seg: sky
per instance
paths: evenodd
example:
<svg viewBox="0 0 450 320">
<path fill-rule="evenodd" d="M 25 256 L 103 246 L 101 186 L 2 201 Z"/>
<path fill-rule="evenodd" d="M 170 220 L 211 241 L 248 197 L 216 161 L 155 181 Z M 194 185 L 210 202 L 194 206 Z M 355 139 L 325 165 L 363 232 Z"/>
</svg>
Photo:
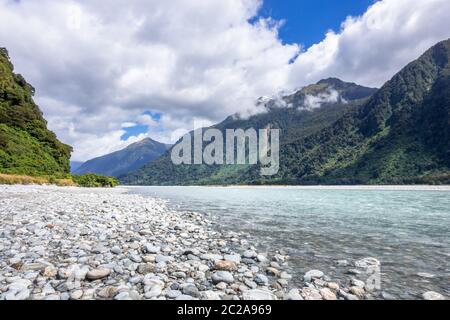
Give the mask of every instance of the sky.
<svg viewBox="0 0 450 320">
<path fill-rule="evenodd" d="M 286 21 L 279 31 L 279 37 L 285 43 L 297 43 L 306 48 L 321 41 L 326 33 L 330 30 L 339 31 L 342 22 L 349 16 L 357 16 L 362 15 L 375 0 L 301 0 L 265 0 L 257 16 L 268 17 L 281 21 Z"/>
<path fill-rule="evenodd" d="M 168 143 L 177 139 L 195 124 L 205 126 L 218 122 L 235 113 L 247 116 L 263 111 L 255 102 L 259 97 L 275 95 L 281 91 L 292 91 L 330 76 L 372 87 L 379 87 L 403 67 L 437 42 L 450 38 L 450 0 L 296 0 L 170 0 L 116 0 L 112 6 L 110 0 L 19 0 L 0 0 L 0 47 L 7 47 L 16 72 L 22 74 L 36 89 L 35 100 L 44 113 L 50 129 L 54 131 L 60 140 L 74 147 L 72 160 L 83 161 L 121 149 L 146 137 Z"/>
</svg>

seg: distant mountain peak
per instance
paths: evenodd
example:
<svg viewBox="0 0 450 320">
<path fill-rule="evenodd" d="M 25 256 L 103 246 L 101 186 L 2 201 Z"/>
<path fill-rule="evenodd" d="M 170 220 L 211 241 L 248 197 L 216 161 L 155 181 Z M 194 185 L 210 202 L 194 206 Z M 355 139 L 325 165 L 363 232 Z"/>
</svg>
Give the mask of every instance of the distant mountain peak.
<svg viewBox="0 0 450 320">
<path fill-rule="evenodd" d="M 128 147 L 140 146 L 148 144 L 160 143 L 154 140 L 149 137 L 147 137 L 143 139 L 134 143 L 130 144 Z"/>
<path fill-rule="evenodd" d="M 332 77 L 324 79 L 323 79 L 317 82 L 318 85 L 323 84 L 330 85 L 336 88 L 337 89 L 345 87 L 349 87 L 347 86 L 352 85 L 358 86 L 357 84 L 353 83 L 346 82 L 338 78 Z"/>
<path fill-rule="evenodd" d="M 354 83 L 346 82 L 337 78 L 331 77 L 319 81 L 315 83 L 290 92 L 286 91 L 281 91 L 272 96 L 262 96 L 257 99 L 255 103 L 257 107 L 264 107 L 268 112 L 282 108 L 293 108 L 299 110 L 310 111 L 321 107 L 326 104 L 328 105 L 333 104 L 337 106 L 353 101 L 370 98 L 378 89 L 376 88 L 365 87 Z M 238 120 L 240 115 L 227 117 L 226 121 Z"/>
<path fill-rule="evenodd" d="M 304 87 L 292 94 L 283 98 L 287 105 L 289 105 L 299 109 L 311 110 L 320 107 L 324 104 L 341 104 L 350 101 L 358 100 L 367 98 L 373 95 L 378 90 L 374 88 L 370 88 L 343 81 L 337 78 L 330 78 L 321 80 L 315 84 L 312 84 Z"/>
<path fill-rule="evenodd" d="M 164 144 L 147 137 L 126 147 L 126 148 L 85 162 L 85 163 L 74 171 L 78 174 L 91 173 L 95 173 L 118 177 L 140 168 L 141 167 L 158 158 L 169 149 L 170 145 Z"/>
<path fill-rule="evenodd" d="M 328 78 L 301 89 L 292 94 L 280 94 L 272 98 L 263 97 L 259 100 L 268 112 L 260 113 L 248 118 L 235 121 L 232 116 L 215 127 L 222 131 L 235 128 L 265 128 L 268 124 L 281 130 L 280 155 L 280 171 L 276 176 L 261 178 L 259 166 L 174 166 L 168 152 L 159 159 L 123 178 L 122 182 L 130 184 L 166 185 L 218 184 L 363 184 L 450 183 L 450 40 L 438 43 L 417 60 L 409 64 L 399 72 L 379 90 L 345 82 L 336 78 Z M 334 94 L 329 97 L 329 102 L 344 98 L 346 103 L 326 103 L 310 112 L 303 112 L 302 107 L 309 98 L 311 103 L 324 101 L 328 93 Z"/>
</svg>

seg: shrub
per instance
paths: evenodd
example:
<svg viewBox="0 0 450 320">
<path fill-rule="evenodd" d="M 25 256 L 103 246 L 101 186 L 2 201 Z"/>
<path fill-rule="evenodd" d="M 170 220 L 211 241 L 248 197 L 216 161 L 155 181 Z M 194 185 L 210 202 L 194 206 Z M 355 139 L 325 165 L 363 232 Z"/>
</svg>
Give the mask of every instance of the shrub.
<svg viewBox="0 0 450 320">
<path fill-rule="evenodd" d="M 116 178 L 99 175 L 90 173 L 83 175 L 72 175 L 73 180 L 80 186 L 83 187 L 113 187 L 117 186 L 119 182 Z"/>
</svg>

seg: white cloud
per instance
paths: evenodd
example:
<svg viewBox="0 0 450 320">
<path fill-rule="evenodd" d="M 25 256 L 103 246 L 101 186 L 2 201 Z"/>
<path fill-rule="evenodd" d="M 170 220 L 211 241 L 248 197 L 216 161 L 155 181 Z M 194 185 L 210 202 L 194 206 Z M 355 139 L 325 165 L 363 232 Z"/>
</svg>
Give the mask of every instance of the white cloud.
<svg viewBox="0 0 450 320">
<path fill-rule="evenodd" d="M 340 97 L 340 95 L 338 91 L 331 89 L 330 88 L 327 92 L 321 93 L 317 95 L 313 95 L 307 94 L 305 97 L 304 105 L 303 108 L 310 110 L 317 109 L 315 108 L 320 108 L 323 104 L 330 103 L 335 103 L 339 101 Z"/>
<path fill-rule="evenodd" d="M 160 124 L 149 115 L 145 114 L 142 115 L 138 116 L 137 119 L 138 124 L 144 125 L 150 128 L 153 127 L 158 127 L 159 125 Z"/>
<path fill-rule="evenodd" d="M 126 122 L 122 123 L 121 127 L 124 128 L 131 128 L 136 126 L 139 124 L 132 122 Z"/>
<path fill-rule="evenodd" d="M 336 77 L 363 85 L 378 87 L 388 80 L 404 66 L 411 61 L 415 59 L 431 46 L 440 41 L 450 38 L 450 20 L 447 15 L 450 10 L 450 0 L 384 0 L 376 3 L 368 9 L 366 13 L 360 17 L 348 17 L 339 33 L 329 32 L 323 41 L 313 46 L 299 56 L 294 65 L 289 83 L 293 85 L 305 85 L 327 77 Z"/>
<path fill-rule="evenodd" d="M 446 0 L 384 0 L 377 3 L 362 17 L 346 19 L 339 33 L 328 33 L 322 42 L 300 53 L 300 45 L 284 45 L 278 36 L 279 22 L 268 19 L 252 24 L 247 21 L 257 15 L 261 0 L 173 0 L 169 1 L 149 0 L 118 1 L 114 6 L 107 0 L 76 1 L 72 0 L 60 0 L 20 1 L 0 0 L 0 45 L 8 48 L 15 67 L 36 89 L 36 100 L 43 110 L 51 128 L 61 140 L 74 146 L 74 160 L 83 160 L 116 150 L 145 136 L 169 141 L 174 130 L 192 128 L 193 119 L 198 118 L 208 123 L 217 122 L 234 113 L 252 114 L 261 110 L 254 102 L 258 97 L 308 84 L 326 77 L 334 76 L 366 85 L 380 85 L 408 62 L 416 57 L 434 43 L 450 36 L 450 20 L 446 16 L 450 9 L 450 2 Z M 131 123 L 150 125 L 150 132 L 123 142 L 121 138 Z M 159 121 L 141 115 L 147 111 L 163 114 Z M 294 64 L 288 63 L 298 55 Z"/>
<path fill-rule="evenodd" d="M 164 114 L 160 129 L 172 130 L 173 124 L 164 119 L 175 119 L 185 127 L 195 117 L 205 118 L 210 121 L 217 121 L 238 110 L 252 112 L 254 98 L 266 92 L 276 91 L 284 85 L 287 79 L 286 67 L 289 61 L 300 49 L 295 45 L 283 45 L 278 39 L 276 23 L 265 19 L 253 25 L 247 21 L 257 13 L 260 0 L 189 0 L 173 0 L 169 1 L 149 0 L 122 1 L 114 6 L 107 0 L 83 1 L 62 0 L 20 1 L 0 0 L 0 41 L 9 51 L 16 68 L 37 90 L 36 99 L 49 120 L 50 126 L 63 141 L 75 147 L 73 159 L 80 160 L 99 155 L 106 149 L 98 146 L 107 144 L 111 150 L 124 144 L 120 139 L 124 123 L 146 120 L 137 116 L 148 110 Z"/>
</svg>

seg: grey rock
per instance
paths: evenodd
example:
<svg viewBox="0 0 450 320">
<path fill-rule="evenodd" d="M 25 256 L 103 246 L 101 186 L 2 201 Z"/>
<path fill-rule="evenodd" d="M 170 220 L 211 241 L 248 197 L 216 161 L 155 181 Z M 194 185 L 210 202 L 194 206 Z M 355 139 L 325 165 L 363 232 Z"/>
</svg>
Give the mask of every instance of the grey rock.
<svg viewBox="0 0 450 320">
<path fill-rule="evenodd" d="M 150 290 L 145 293 L 145 297 L 148 298 L 152 298 L 160 296 L 162 293 L 162 286 L 158 285 L 153 285 Z"/>
<path fill-rule="evenodd" d="M 418 273 L 417 275 L 422 278 L 430 279 L 435 278 L 435 275 L 430 273 Z"/>
<path fill-rule="evenodd" d="M 424 300 L 445 300 L 445 297 L 441 294 L 433 291 L 424 292 L 422 296 Z"/>
<path fill-rule="evenodd" d="M 183 279 L 187 277 L 185 276 L 187 276 L 185 272 L 175 272 L 171 274 L 173 275 L 172 276 L 179 279 Z"/>
<path fill-rule="evenodd" d="M 145 252 L 152 254 L 156 254 L 160 252 L 161 250 L 161 248 L 160 247 L 149 244 L 145 245 Z"/>
<path fill-rule="evenodd" d="M 380 266 L 380 262 L 378 259 L 371 257 L 367 257 L 369 258 L 364 258 L 359 260 L 355 262 L 355 266 L 359 268 L 366 269 L 370 268 L 371 267 L 375 267 Z"/>
<path fill-rule="evenodd" d="M 285 300 L 304 300 L 300 293 L 301 292 L 297 289 L 293 289 L 289 291 L 287 295 L 284 296 Z"/>
<path fill-rule="evenodd" d="M 7 300 L 25 300 L 29 298 L 30 296 L 30 290 L 26 289 L 24 289 L 19 291 L 11 290 L 8 291 L 1 296 L 2 299 Z"/>
<path fill-rule="evenodd" d="M 272 293 L 269 291 L 258 289 L 253 289 L 247 291 L 243 293 L 242 298 L 243 296 L 243 300 L 252 300 L 256 301 L 269 300 L 276 300 L 276 296 Z"/>
<path fill-rule="evenodd" d="M 312 280 L 312 279 L 321 278 L 325 275 L 324 274 L 322 271 L 316 270 L 311 270 L 306 273 L 305 273 L 304 277 L 304 281 L 309 282 L 313 281 Z"/>
<path fill-rule="evenodd" d="M 191 284 L 190 285 L 184 286 L 182 290 L 183 294 L 198 298 L 200 297 L 200 293 L 198 289 L 195 285 Z"/>
<path fill-rule="evenodd" d="M 217 260 L 223 260 L 223 256 L 218 254 L 203 254 L 199 257 L 203 260 L 208 260 L 213 262 Z"/>
<path fill-rule="evenodd" d="M 269 280 L 265 275 L 261 274 L 257 274 L 255 277 L 254 281 L 258 284 L 261 285 L 267 285 L 269 281 Z"/>
<path fill-rule="evenodd" d="M 132 298 L 131 298 L 129 293 L 127 292 L 121 292 L 117 294 L 114 298 L 116 300 L 132 300 Z"/>
<path fill-rule="evenodd" d="M 252 259 L 256 258 L 257 257 L 257 253 L 255 251 L 251 250 L 246 250 L 248 251 L 245 251 L 242 255 L 243 258 Z"/>
<path fill-rule="evenodd" d="M 117 288 L 110 286 L 103 288 L 97 292 L 97 295 L 101 298 L 108 299 L 112 298 L 117 294 L 118 290 Z"/>
<path fill-rule="evenodd" d="M 70 299 L 75 300 L 79 300 L 83 295 L 83 291 L 81 290 L 77 290 L 73 291 L 70 295 Z"/>
<path fill-rule="evenodd" d="M 396 297 L 391 294 L 384 291 L 381 293 L 381 297 L 386 300 L 396 300 Z"/>
<path fill-rule="evenodd" d="M 365 286 L 365 282 L 357 279 L 352 279 L 351 282 L 352 285 L 360 288 L 364 288 Z"/>
<path fill-rule="evenodd" d="M 27 263 L 29 264 L 25 264 L 21 267 L 21 271 L 25 271 L 23 272 L 30 271 L 44 271 L 46 267 L 50 266 L 50 264 L 38 263 Z"/>
<path fill-rule="evenodd" d="M 170 262 L 174 260 L 174 258 L 170 256 L 158 255 L 155 258 L 155 262 L 157 263 L 161 263 L 161 262 L 165 263 Z"/>
<path fill-rule="evenodd" d="M 289 283 L 288 282 L 286 279 L 278 279 L 277 282 L 283 287 L 287 287 Z"/>
<path fill-rule="evenodd" d="M 218 292 L 210 290 L 202 292 L 202 296 L 207 300 L 213 301 L 214 300 L 221 300 L 221 296 Z"/>
<path fill-rule="evenodd" d="M 118 255 L 122 254 L 122 250 L 117 246 L 113 246 L 115 247 L 112 247 L 110 251 L 114 254 Z"/>
<path fill-rule="evenodd" d="M 136 263 L 140 263 L 142 262 L 142 258 L 139 255 L 135 254 L 130 254 L 129 257 L 130 260 Z"/>
<path fill-rule="evenodd" d="M 349 262 L 346 260 L 337 260 L 336 263 L 337 266 L 341 267 L 345 267 L 349 265 Z"/>
<path fill-rule="evenodd" d="M 110 275 L 111 274 L 111 270 L 106 268 L 101 268 L 103 269 L 95 269 L 88 272 L 87 271 L 86 277 L 87 279 L 92 280 L 96 280 L 104 278 Z"/>
<path fill-rule="evenodd" d="M 264 263 L 268 262 L 268 260 L 264 255 L 260 254 L 258 254 L 256 258 L 259 262 Z"/>
<path fill-rule="evenodd" d="M 169 290 L 166 294 L 167 297 L 171 299 L 175 299 L 181 295 L 182 295 L 182 292 L 178 290 Z"/>
<path fill-rule="evenodd" d="M 228 283 L 232 283 L 234 282 L 234 278 L 232 274 L 230 272 L 226 271 L 216 271 L 212 276 L 212 282 L 216 284 L 222 282 Z"/>
</svg>

